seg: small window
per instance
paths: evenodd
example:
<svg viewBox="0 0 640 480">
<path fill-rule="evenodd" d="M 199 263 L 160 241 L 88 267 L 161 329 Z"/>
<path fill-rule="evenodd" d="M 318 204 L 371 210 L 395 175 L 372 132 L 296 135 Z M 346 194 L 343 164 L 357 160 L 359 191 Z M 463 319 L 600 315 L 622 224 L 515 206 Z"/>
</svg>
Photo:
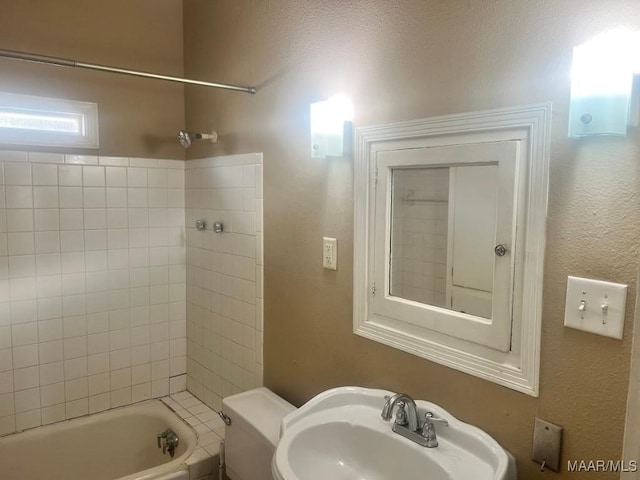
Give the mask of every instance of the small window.
<svg viewBox="0 0 640 480">
<path fill-rule="evenodd" d="M 99 148 L 98 133 L 98 107 L 96 103 L 41 97 L 0 92 L 0 144 L 25 145 L 54 147 Z"/>
</svg>

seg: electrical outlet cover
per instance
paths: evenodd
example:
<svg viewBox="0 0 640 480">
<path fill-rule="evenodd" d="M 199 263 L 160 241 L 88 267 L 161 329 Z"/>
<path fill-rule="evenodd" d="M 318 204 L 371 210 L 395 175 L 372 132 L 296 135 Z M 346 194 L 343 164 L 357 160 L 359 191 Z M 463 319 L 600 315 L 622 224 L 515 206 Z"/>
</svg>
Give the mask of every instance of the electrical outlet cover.
<svg viewBox="0 0 640 480">
<path fill-rule="evenodd" d="M 560 468 L 560 455 L 562 436 L 562 427 L 553 424 L 536 417 L 534 425 L 533 445 L 532 458 L 538 464 L 543 465 L 545 469 L 549 469 L 558 472 Z"/>
<path fill-rule="evenodd" d="M 337 270 L 337 239 L 328 237 L 323 237 L 323 268 L 331 270 Z"/>
</svg>

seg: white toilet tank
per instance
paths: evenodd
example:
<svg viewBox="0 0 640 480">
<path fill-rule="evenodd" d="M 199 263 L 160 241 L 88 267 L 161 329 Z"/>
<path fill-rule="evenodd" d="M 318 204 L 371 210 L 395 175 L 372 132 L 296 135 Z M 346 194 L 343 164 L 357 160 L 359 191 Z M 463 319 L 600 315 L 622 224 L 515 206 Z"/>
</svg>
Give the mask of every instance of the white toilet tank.
<svg viewBox="0 0 640 480">
<path fill-rule="evenodd" d="M 295 410 L 295 407 L 266 388 L 262 387 L 225 398 L 222 403 L 222 410 L 231 420 L 231 424 L 225 427 L 225 453 L 226 473 L 230 480 L 272 480 L 271 463 L 274 452 L 279 439 L 280 424 L 283 417 Z"/>
</svg>

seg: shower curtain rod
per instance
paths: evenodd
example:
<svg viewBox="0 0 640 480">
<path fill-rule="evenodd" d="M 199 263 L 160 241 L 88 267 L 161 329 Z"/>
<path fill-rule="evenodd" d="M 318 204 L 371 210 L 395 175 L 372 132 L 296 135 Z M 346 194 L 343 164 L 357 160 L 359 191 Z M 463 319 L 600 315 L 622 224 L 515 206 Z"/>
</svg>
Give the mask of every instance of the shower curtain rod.
<svg viewBox="0 0 640 480">
<path fill-rule="evenodd" d="M 135 76 L 155 79 L 202 86 L 238 91 L 255 94 L 257 88 L 209 82 L 178 77 L 164 75 L 127 69 L 83 62 L 70 59 L 66 59 L 10 50 L 4 50 L 0 49 L 0 57 L 46 64 L 65 67 L 73 67 L 114 73 Z"/>
</svg>

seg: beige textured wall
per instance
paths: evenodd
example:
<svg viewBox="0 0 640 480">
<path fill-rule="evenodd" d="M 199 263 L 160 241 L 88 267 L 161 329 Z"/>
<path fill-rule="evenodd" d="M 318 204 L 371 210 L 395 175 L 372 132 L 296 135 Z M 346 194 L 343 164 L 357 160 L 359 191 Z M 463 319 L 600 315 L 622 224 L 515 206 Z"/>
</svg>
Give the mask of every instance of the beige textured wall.
<svg viewBox="0 0 640 480">
<path fill-rule="evenodd" d="M 74 59 L 76 60 L 181 76 L 183 71 L 182 2 L 175 0 L 111 0 L 106 2 L 75 0 L 48 1 L 44 0 L 3 1 L 0 16 L 0 48 Z M 185 153 L 176 140 L 177 131 L 184 127 L 184 90 L 182 85 L 77 69 L 71 69 L 0 59 L 0 91 L 98 102 L 100 119 L 100 155 L 184 159 Z M 79 150 L 85 153 L 95 154 L 95 150 Z"/>
<path fill-rule="evenodd" d="M 618 459 L 621 454 L 640 235 L 640 135 L 637 130 L 625 138 L 595 138 L 578 141 L 566 139 L 571 48 L 605 29 L 624 25 L 640 30 L 640 11 L 635 0 L 602 0 L 594 3 L 575 0 L 486 0 L 312 1 L 185 0 L 185 68 L 187 75 L 259 86 L 258 95 L 186 88 L 187 124 L 193 129 L 217 129 L 222 136 L 217 147 L 201 144 L 188 151 L 193 158 L 225 153 L 264 151 L 265 253 L 265 384 L 297 405 L 331 386 L 353 384 L 386 388 L 437 402 L 461 419 L 482 427 L 516 455 L 522 479 L 547 478 L 529 459 L 534 414 L 566 427 L 562 459 Z M 348 160 L 320 160 L 309 158 L 308 103 L 325 98 L 341 90 L 349 94 L 354 102 L 357 126 L 553 100 L 554 104 L 548 236 L 545 274 L 540 398 L 535 399 L 356 336 L 352 332 L 352 163 Z M 619 341 L 562 328 L 566 277 L 570 274 L 628 283 L 630 288 L 624 341 Z M 339 238 L 339 271 L 333 272 L 321 269 L 321 241 L 323 235 Z M 584 475 L 565 472 L 553 478 L 578 479 Z M 617 478 L 616 474 L 590 474 L 590 478 Z"/>
</svg>

